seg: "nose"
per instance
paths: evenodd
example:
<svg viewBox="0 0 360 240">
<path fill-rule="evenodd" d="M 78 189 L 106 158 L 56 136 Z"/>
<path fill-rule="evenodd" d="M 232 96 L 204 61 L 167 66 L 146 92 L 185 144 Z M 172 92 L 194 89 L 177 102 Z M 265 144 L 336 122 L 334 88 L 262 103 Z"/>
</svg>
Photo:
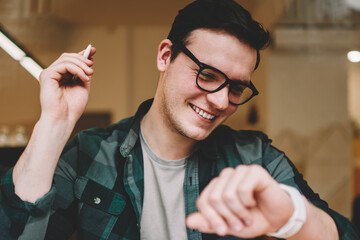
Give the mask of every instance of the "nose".
<svg viewBox="0 0 360 240">
<path fill-rule="evenodd" d="M 220 110 L 224 110 L 228 108 L 229 104 L 229 100 L 228 96 L 229 90 L 229 86 L 227 86 L 222 89 L 216 92 L 207 94 L 207 99 L 216 109 Z"/>
</svg>

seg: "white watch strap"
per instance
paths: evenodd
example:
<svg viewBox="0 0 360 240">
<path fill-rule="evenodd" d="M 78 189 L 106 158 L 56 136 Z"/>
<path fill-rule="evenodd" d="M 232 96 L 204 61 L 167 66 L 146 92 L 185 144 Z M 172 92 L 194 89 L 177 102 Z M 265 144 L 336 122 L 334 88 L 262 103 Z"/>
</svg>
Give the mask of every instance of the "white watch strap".
<svg viewBox="0 0 360 240">
<path fill-rule="evenodd" d="M 280 184 L 280 187 L 287 192 L 290 196 L 293 203 L 294 209 L 293 214 L 285 225 L 278 230 L 277 232 L 268 234 L 267 235 L 272 237 L 281 238 L 287 238 L 292 236 L 296 234 L 301 228 L 305 222 L 306 220 L 306 208 L 304 200 L 300 192 L 295 188 L 284 184 Z"/>
</svg>

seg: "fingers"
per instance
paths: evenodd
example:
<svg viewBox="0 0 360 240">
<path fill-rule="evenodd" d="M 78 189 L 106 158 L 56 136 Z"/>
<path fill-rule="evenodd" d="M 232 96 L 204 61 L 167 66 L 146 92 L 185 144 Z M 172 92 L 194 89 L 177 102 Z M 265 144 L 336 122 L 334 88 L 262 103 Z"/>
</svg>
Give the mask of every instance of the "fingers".
<svg viewBox="0 0 360 240">
<path fill-rule="evenodd" d="M 89 59 L 83 56 L 82 54 L 78 53 L 63 53 L 54 63 L 50 65 L 50 66 L 61 63 L 62 62 L 66 60 L 72 59 L 70 60 L 75 61 L 79 63 L 79 62 L 83 62 L 85 64 L 90 67 L 93 63 L 92 60 Z"/>
<path fill-rule="evenodd" d="M 78 74 L 78 72 L 71 72 L 68 70 L 73 70 L 77 69 L 78 70 L 80 69 L 84 74 L 88 75 L 92 75 L 93 74 L 93 70 L 91 67 L 92 63 L 92 61 L 90 66 L 87 64 L 92 60 L 85 59 L 87 61 L 82 61 L 83 59 L 79 59 L 78 57 L 80 56 L 76 56 L 77 54 L 73 56 L 69 55 L 64 55 L 64 56 L 60 58 L 56 65 L 59 68 L 56 68 L 61 74 L 65 74 L 67 69 L 71 74 Z M 73 66 L 77 68 L 71 68 L 68 66 Z M 63 64 L 65 68 L 61 68 L 61 67 Z"/>
<path fill-rule="evenodd" d="M 245 207 L 250 208 L 255 207 L 256 205 L 255 193 L 258 194 L 265 190 L 267 186 L 271 183 L 275 182 L 275 181 L 264 168 L 259 165 L 255 164 L 254 165 L 244 166 L 238 166 L 236 169 L 237 175 L 241 177 L 241 184 L 236 185 L 236 193 L 241 200 Z"/>
<path fill-rule="evenodd" d="M 256 203 L 254 198 L 253 201 L 244 201 L 244 195 L 247 194 L 253 195 L 253 191 L 252 193 L 250 188 L 250 192 L 245 193 L 242 187 L 244 183 L 248 177 L 248 173 L 247 168 L 237 167 L 232 175 L 231 179 L 229 179 L 229 182 L 224 189 L 223 194 L 223 198 L 227 205 L 231 210 L 238 218 L 242 219 L 242 222 L 246 225 L 250 225 L 252 221 L 251 214 L 249 209 L 255 207 Z"/>
<path fill-rule="evenodd" d="M 227 168 L 223 170 L 217 178 L 213 179 L 200 195 L 197 202 L 198 213 L 189 218 L 189 224 L 198 229 L 210 233 L 214 232 L 219 235 L 234 234 L 241 234 L 241 231 L 249 235 L 249 229 L 254 229 L 254 222 L 261 220 L 262 229 L 259 225 L 256 231 L 267 228 L 268 224 L 263 220 L 265 219 L 258 210 L 258 202 L 257 195 L 266 189 L 270 182 L 276 182 L 261 166 L 257 165 L 243 166 L 235 168 Z"/>
<path fill-rule="evenodd" d="M 231 219 L 235 222 L 235 221 L 231 215 L 230 211 L 220 202 L 222 202 L 221 195 L 216 196 L 213 191 L 216 186 L 218 179 L 214 179 L 204 190 L 201 194 L 199 198 L 196 203 L 198 209 L 202 216 L 208 221 L 211 228 L 219 235 L 224 235 L 228 230 L 228 225 L 223 216 L 224 215 Z M 222 214 L 218 214 L 221 212 Z"/>
<path fill-rule="evenodd" d="M 90 81 L 90 77 L 93 73 L 93 69 L 90 67 L 93 65 L 93 61 L 84 57 L 80 54 L 72 53 L 64 53 L 53 63 L 46 69 L 41 73 L 40 77 L 40 81 L 43 79 L 52 79 L 57 81 L 60 83 L 67 83 L 71 80 L 73 75 L 77 76 L 84 82 Z M 95 52 L 95 48 L 92 48 L 91 52 L 92 56 Z"/>
<path fill-rule="evenodd" d="M 186 219 L 186 225 L 191 229 L 197 229 L 201 232 L 211 233 L 215 233 L 216 232 L 212 230 L 212 228 L 206 218 L 201 214 L 197 212 L 198 213 L 193 213 L 189 215 Z"/>
<path fill-rule="evenodd" d="M 86 69 L 90 70 L 92 65 L 93 65 L 93 61 L 82 56 L 77 54 L 64 54 L 55 62 L 58 64 L 63 63 L 70 62 L 84 69 L 85 71 Z"/>
<path fill-rule="evenodd" d="M 53 70 L 57 72 L 62 74 L 71 73 L 72 75 L 76 75 L 78 77 L 83 81 L 86 82 L 90 80 L 90 77 L 88 77 L 92 74 L 87 74 L 86 71 L 77 65 L 69 63 L 62 63 L 64 64 L 60 64 L 53 67 Z M 64 80 L 65 82 L 70 79 L 63 80 L 66 78 L 61 78 L 58 82 L 65 83 L 61 81 Z"/>
<path fill-rule="evenodd" d="M 199 211 L 205 216 L 209 219 L 210 225 L 214 228 L 218 235 L 223 235 L 231 229 L 233 231 L 239 231 L 243 228 L 244 224 L 243 220 L 245 216 L 249 215 L 247 208 L 243 207 L 240 201 L 236 195 L 236 189 L 228 187 L 234 183 L 234 178 L 238 177 L 235 172 L 233 168 L 228 168 L 223 170 L 218 178 L 211 182 L 207 188 L 203 191 L 199 199 L 198 206 Z"/>
</svg>

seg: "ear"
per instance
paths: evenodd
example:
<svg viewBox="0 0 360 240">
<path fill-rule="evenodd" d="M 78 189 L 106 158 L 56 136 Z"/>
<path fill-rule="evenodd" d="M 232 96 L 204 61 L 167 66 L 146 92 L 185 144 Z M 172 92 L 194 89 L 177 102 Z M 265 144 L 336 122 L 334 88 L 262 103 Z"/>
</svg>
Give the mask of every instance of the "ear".
<svg viewBox="0 0 360 240">
<path fill-rule="evenodd" d="M 164 72 L 166 69 L 168 64 L 170 63 L 171 51 L 172 42 L 168 39 L 164 39 L 159 45 L 158 49 L 157 60 L 157 67 L 160 72 Z"/>
</svg>

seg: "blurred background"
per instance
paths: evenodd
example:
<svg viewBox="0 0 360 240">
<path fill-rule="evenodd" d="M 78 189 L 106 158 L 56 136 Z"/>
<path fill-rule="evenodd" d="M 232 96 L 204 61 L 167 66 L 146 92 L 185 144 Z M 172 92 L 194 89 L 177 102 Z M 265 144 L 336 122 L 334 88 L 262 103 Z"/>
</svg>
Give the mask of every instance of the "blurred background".
<svg viewBox="0 0 360 240">
<path fill-rule="evenodd" d="M 272 39 L 270 47 L 262 52 L 260 67 L 255 73 L 252 80 L 260 92 L 259 96 L 240 108 L 227 122 L 232 128 L 261 130 L 268 134 L 276 147 L 284 151 L 304 175 L 312 188 L 336 210 L 350 218 L 352 214 L 352 201 L 360 192 L 360 65 L 356 59 L 348 58 L 348 52 L 360 50 L 360 0 L 238 0 L 241 4 L 251 12 L 254 18 L 271 31 Z M 63 52 L 80 52 L 90 43 L 97 48 L 90 99 L 85 113 L 74 131 L 91 127 L 104 127 L 134 113 L 140 103 L 154 95 L 159 75 L 156 66 L 157 45 L 166 37 L 177 11 L 192 1 L 186 0 L 138 0 L 134 1 L 114 0 L 0 0 L 0 28 L 45 68 Z M 40 114 L 38 81 L 4 51 L 0 49 L 0 165 L 3 170 L 15 161 L 25 145 Z"/>
</svg>

